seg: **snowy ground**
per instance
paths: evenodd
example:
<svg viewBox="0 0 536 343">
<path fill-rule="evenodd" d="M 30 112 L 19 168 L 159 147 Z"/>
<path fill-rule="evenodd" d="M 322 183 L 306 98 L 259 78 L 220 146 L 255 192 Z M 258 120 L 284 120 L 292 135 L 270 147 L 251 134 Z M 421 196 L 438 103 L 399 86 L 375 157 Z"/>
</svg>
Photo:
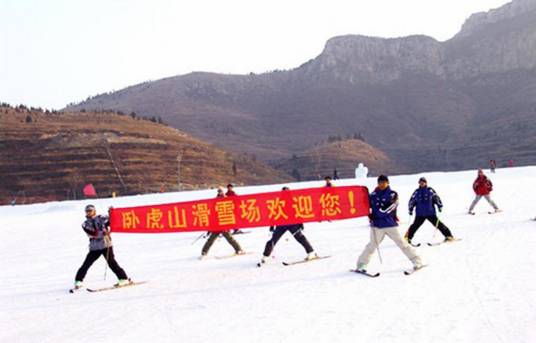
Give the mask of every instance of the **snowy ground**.
<svg viewBox="0 0 536 343">
<path fill-rule="evenodd" d="M 253 229 L 251 234 L 236 236 L 245 250 L 256 253 L 237 258 L 198 260 L 203 241 L 192 244 L 198 233 L 149 235 L 117 234 L 113 236 L 118 261 L 133 279 L 150 281 L 145 285 L 99 293 L 66 293 L 87 251 L 87 239 L 80 227 L 87 201 L 0 207 L 1 242 L 0 257 L 0 342 L 286 342 L 502 342 L 536 342 L 536 302 L 536 222 L 528 220 L 536 215 L 533 193 L 536 189 L 536 167 L 498 169 L 496 174 L 490 174 L 495 186 L 492 196 L 504 212 L 488 216 L 489 205 L 483 200 L 477 207 L 477 216 L 465 215 L 473 196 L 471 185 L 476 175 L 475 171 L 424 174 L 446 204 L 441 218 L 462 241 L 449 245 L 417 248 L 429 267 L 411 276 L 404 276 L 401 271 L 412 266 L 388 238 L 381 246 L 383 265 L 375 255 L 369 269 L 383 272 L 380 278 L 372 279 L 348 272 L 369 238 L 368 220 L 360 219 L 306 225 L 305 233 L 319 254 L 333 254 L 332 258 L 284 268 L 279 262 L 304 258 L 303 249 L 287 233 L 276 248 L 272 263 L 262 268 L 255 267 L 269 234 L 267 228 Z M 101 213 L 108 207 L 160 203 L 212 197 L 214 191 L 205 191 L 94 200 Z M 419 175 L 391 177 L 391 185 L 401 196 L 400 219 L 403 232 L 408 227 L 407 200 L 416 186 Z M 104 262 L 101 258 L 90 270 L 84 284 L 95 287 L 113 284 L 115 277 L 108 269 L 107 281 L 103 280 Z M 416 235 L 415 242 L 441 239 L 430 224 L 425 224 Z M 213 256 L 231 253 L 233 248 L 220 239 L 209 253 Z M 238 188 L 240 194 L 276 190 L 281 186 Z M 300 183 L 291 187 L 305 187 L 322 183 Z M 352 184 L 353 180 L 338 180 L 337 185 Z M 367 179 L 367 186 L 373 186 L 375 180 Z"/>
</svg>

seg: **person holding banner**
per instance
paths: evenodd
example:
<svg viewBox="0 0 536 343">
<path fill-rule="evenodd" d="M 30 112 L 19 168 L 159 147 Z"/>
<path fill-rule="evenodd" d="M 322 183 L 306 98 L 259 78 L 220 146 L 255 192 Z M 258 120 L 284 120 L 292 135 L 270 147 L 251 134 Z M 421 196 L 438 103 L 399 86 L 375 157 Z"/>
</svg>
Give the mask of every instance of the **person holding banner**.
<svg viewBox="0 0 536 343">
<path fill-rule="evenodd" d="M 220 234 L 222 235 L 235 250 L 235 254 L 240 255 L 245 254 L 238 242 L 237 242 L 227 230 L 223 232 L 210 232 L 209 236 L 206 242 L 203 247 L 200 259 L 204 259 L 207 255 L 211 247 Z M 217 194 L 217 198 L 224 198 L 225 196 L 223 188 L 218 187 Z M 231 187 L 230 191 L 232 191 L 232 184 Z M 229 185 L 228 188 L 229 191 Z"/>
<path fill-rule="evenodd" d="M 332 178 L 329 176 L 327 176 L 324 178 L 325 182 L 325 187 L 333 187 L 333 185 L 331 181 L 332 181 Z"/>
<path fill-rule="evenodd" d="M 280 238 L 284 235 L 287 231 L 291 233 L 298 243 L 302 245 L 305 250 L 307 254 L 305 260 L 312 260 L 319 257 L 318 256 L 305 236 L 302 232 L 304 228 L 303 223 L 298 223 L 300 224 L 283 225 L 275 227 L 275 230 L 272 231 L 273 227 L 269 228 L 272 232 L 272 236 L 270 240 L 266 242 L 265 248 L 261 260 L 256 266 L 260 267 L 268 261 L 268 259 Z M 281 191 L 287 191 L 290 189 L 287 187 L 283 187 Z"/>
<path fill-rule="evenodd" d="M 230 197 L 237 196 L 237 195 L 234 190 L 234 185 L 230 183 L 227 186 L 227 191 L 225 194 L 226 197 Z M 235 229 L 232 231 L 232 235 L 238 234 L 242 234 L 245 233 L 241 230 L 239 229 Z"/>
<path fill-rule="evenodd" d="M 398 226 L 396 210 L 398 205 L 398 193 L 390 189 L 388 177 L 382 174 L 378 178 L 378 186 L 370 195 L 370 204 L 371 208 L 369 217 L 371 222 L 370 236 L 370 240 L 357 261 L 357 271 L 364 273 L 373 253 L 378 249 L 379 251 L 379 245 L 387 235 L 397 245 L 412 263 L 415 270 L 422 268 L 422 263 L 420 258 L 415 251 L 402 237 L 397 227 Z"/>
<path fill-rule="evenodd" d="M 108 216 L 97 215 L 95 205 L 88 205 L 85 207 L 86 219 L 82 225 L 84 232 L 88 235 L 90 242 L 89 248 L 90 250 L 85 259 L 82 265 L 77 272 L 75 278 L 75 285 L 74 289 L 78 289 L 82 287 L 83 281 L 90 267 L 101 255 L 105 257 L 109 267 L 114 272 L 118 279 L 116 286 L 124 286 L 131 282 L 124 270 L 119 265 L 115 259 L 109 229 L 110 225 Z"/>
</svg>

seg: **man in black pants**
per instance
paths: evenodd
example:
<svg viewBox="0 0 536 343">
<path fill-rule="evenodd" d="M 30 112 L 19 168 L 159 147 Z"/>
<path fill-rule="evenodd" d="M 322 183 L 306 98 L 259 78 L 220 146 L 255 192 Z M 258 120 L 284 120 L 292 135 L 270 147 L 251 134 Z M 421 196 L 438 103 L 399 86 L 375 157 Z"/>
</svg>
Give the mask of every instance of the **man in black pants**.
<svg viewBox="0 0 536 343">
<path fill-rule="evenodd" d="M 270 240 L 266 243 L 262 258 L 258 265 L 259 267 L 267 261 L 279 239 L 288 231 L 292 234 L 297 241 L 303 246 L 306 251 L 307 255 L 305 260 L 311 260 L 317 258 L 318 256 L 305 236 L 302 232 L 304 228 L 303 224 L 299 224 L 285 225 L 275 227 L 275 231 L 271 226 L 269 231 L 272 231 L 272 236 Z M 288 186 L 281 189 L 285 191 L 289 190 Z"/>
<path fill-rule="evenodd" d="M 409 201 L 409 211 L 410 217 L 413 213 L 413 209 L 416 208 L 416 215 L 414 223 L 409 228 L 405 238 L 410 243 L 419 227 L 427 220 L 431 222 L 437 229 L 439 229 L 444 236 L 446 241 L 453 241 L 454 239 L 451 232 L 447 226 L 440 221 L 436 214 L 436 205 L 440 213 L 443 206 L 440 198 L 432 187 L 428 187 L 426 178 L 422 177 L 419 180 L 419 188 L 415 190 Z"/>
<path fill-rule="evenodd" d="M 221 232 L 209 232 L 208 238 L 203 247 L 202 246 L 201 260 L 205 259 L 209 251 L 213 244 L 219 236 L 221 234 L 234 249 L 236 255 L 241 255 L 245 254 L 240 245 L 232 236 L 230 232 L 226 231 Z M 221 187 L 218 187 L 217 194 L 217 198 L 222 198 L 226 197 L 226 195 Z M 234 196 L 236 195 L 232 189 L 232 184 L 228 184 L 228 196 Z"/>
<path fill-rule="evenodd" d="M 82 228 L 88 236 L 90 241 L 89 249 L 90 249 L 82 265 L 76 274 L 75 281 L 75 289 L 78 289 L 82 287 L 83 280 L 92 264 L 102 255 L 104 256 L 111 270 L 114 272 L 118 279 L 116 286 L 125 286 L 130 282 L 124 270 L 119 265 L 115 259 L 110 234 L 109 225 L 110 225 L 108 216 L 97 215 L 96 212 L 95 206 L 91 205 L 87 205 L 85 209 L 86 215 L 86 221 L 82 224 Z"/>
</svg>

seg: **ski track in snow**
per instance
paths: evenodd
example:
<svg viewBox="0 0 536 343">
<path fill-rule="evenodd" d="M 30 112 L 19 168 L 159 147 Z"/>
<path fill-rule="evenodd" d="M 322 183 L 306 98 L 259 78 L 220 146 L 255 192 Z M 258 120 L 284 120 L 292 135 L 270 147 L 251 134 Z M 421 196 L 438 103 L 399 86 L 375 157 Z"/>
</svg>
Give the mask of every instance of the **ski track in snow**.
<svg viewBox="0 0 536 343">
<path fill-rule="evenodd" d="M 498 169 L 496 174 L 488 174 L 494 184 L 493 198 L 505 212 L 488 216 L 489 205 L 483 200 L 476 206 L 477 216 L 465 215 L 473 196 L 471 186 L 477 172 L 424 173 L 446 206 L 439 216 L 461 241 L 434 247 L 423 245 L 417 249 L 428 267 L 410 276 L 402 275 L 412 265 L 387 237 L 380 246 L 383 264 L 374 256 L 368 270 L 383 273 L 378 279 L 348 272 L 368 241 L 369 231 L 367 218 L 306 224 L 305 234 L 320 255 L 334 255 L 328 259 L 286 267 L 280 262 L 302 259 L 306 253 L 288 233 L 280 240 L 269 263 L 261 268 L 255 266 L 269 236 L 267 228 L 255 228 L 251 234 L 235 236 L 246 251 L 258 253 L 226 259 L 198 259 L 204 239 L 191 244 L 200 233 L 145 235 L 113 234 L 116 259 L 132 279 L 149 281 L 142 285 L 99 293 L 80 292 L 69 294 L 73 279 L 87 252 L 87 239 L 80 227 L 85 204 L 92 201 L 102 214 L 111 205 L 116 207 L 190 200 L 214 197 L 214 191 L 157 194 L 88 201 L 74 201 L 0 207 L 1 238 L 0 261 L 0 342 L 260 342 L 474 342 L 498 343 L 509 342 L 536 342 L 536 285 L 533 274 L 536 269 L 536 222 L 528 220 L 536 215 L 536 204 L 527 196 L 536 190 L 536 167 Z M 403 233 L 410 226 L 407 203 L 420 175 L 391 176 L 391 185 L 400 195 L 400 229 Z M 91 268 L 84 283 L 88 288 L 111 285 L 117 279 L 109 269 L 104 281 L 104 260 L 100 259 Z M 414 237 L 414 242 L 440 241 L 443 236 L 426 222 Z M 232 248 L 220 238 L 209 252 L 211 257 L 231 254 Z M 278 190 L 281 185 L 238 188 L 239 194 Z M 292 183 L 291 188 L 321 186 L 321 182 Z M 337 180 L 336 185 L 355 184 L 356 180 Z M 365 183 L 371 189 L 376 180 L 370 177 Z"/>
</svg>

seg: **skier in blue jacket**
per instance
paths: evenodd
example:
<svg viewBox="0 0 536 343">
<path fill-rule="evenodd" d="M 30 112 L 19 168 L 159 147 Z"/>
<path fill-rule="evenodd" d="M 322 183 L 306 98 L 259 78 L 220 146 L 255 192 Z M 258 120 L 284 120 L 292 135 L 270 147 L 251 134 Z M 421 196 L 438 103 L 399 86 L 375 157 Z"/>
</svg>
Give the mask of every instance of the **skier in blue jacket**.
<svg viewBox="0 0 536 343">
<path fill-rule="evenodd" d="M 372 255 L 386 236 L 393 240 L 411 262 L 416 270 L 422 268 L 422 263 L 420 258 L 415 251 L 403 238 L 397 228 L 398 225 L 396 211 L 398 204 L 398 193 L 390 189 L 388 177 L 381 174 L 378 178 L 378 187 L 370 195 L 370 200 L 371 212 L 369 216 L 371 223 L 370 240 L 362 253 L 359 257 L 357 264 L 357 270 L 361 272 L 366 272 L 366 268 Z"/>
<path fill-rule="evenodd" d="M 433 224 L 442 233 L 445 238 L 445 241 L 453 241 L 454 239 L 452 234 L 448 227 L 440 221 L 436 214 L 436 205 L 439 212 L 441 212 L 443 205 L 440 198 L 437 194 L 434 189 L 428 186 L 426 178 L 422 177 L 419 180 L 419 187 L 414 192 L 409 201 L 409 215 L 413 215 L 413 210 L 416 209 L 416 216 L 414 222 L 407 231 L 405 238 L 410 244 L 416 232 L 425 221 L 427 220 Z"/>
</svg>

